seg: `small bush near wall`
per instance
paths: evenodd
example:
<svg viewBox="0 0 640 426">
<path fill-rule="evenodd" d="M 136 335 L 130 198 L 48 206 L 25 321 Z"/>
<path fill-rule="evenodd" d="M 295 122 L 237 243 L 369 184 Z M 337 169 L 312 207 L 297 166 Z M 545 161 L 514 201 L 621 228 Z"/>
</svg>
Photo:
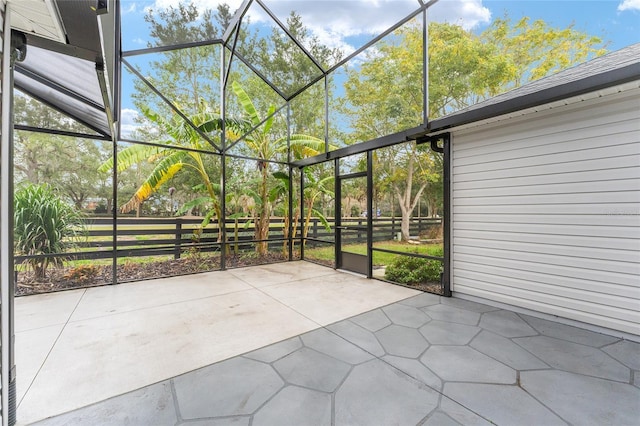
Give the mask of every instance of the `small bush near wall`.
<svg viewBox="0 0 640 426">
<path fill-rule="evenodd" d="M 430 282 L 439 282 L 442 269 L 442 262 L 438 260 L 406 256 L 398 256 L 391 265 L 387 266 L 385 273 L 385 279 L 402 284 L 413 285 Z M 435 256 L 443 256 L 442 248 L 439 252 L 432 254 Z"/>
</svg>

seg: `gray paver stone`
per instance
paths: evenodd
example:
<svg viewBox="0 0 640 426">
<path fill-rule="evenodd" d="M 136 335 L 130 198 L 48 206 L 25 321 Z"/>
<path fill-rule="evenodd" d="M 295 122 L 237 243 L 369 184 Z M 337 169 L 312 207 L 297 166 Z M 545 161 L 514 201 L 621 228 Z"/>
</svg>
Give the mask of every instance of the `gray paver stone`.
<svg viewBox="0 0 640 426">
<path fill-rule="evenodd" d="M 180 376 L 174 379 L 174 383 L 181 414 L 184 419 L 195 419 L 207 417 L 234 416 L 253 413 L 256 409 L 278 392 L 284 383 L 271 366 L 249 359 L 237 357 Z"/>
<path fill-rule="evenodd" d="M 467 426 L 495 426 L 483 418 L 467 409 L 458 403 L 447 397 L 443 396 L 440 402 L 439 411 L 441 411 L 461 424 Z"/>
<path fill-rule="evenodd" d="M 567 425 L 564 421 L 521 389 L 513 385 L 500 385 L 469 383 L 448 383 L 444 385 L 443 393 L 473 411 L 479 414 L 498 425 L 518 425 L 522 426 L 529 425 L 534 426 L 543 425 L 547 426 L 558 425 Z"/>
<path fill-rule="evenodd" d="M 412 425 L 416 424 L 435 408 L 438 402 L 438 394 L 434 391 L 396 370 L 379 360 L 373 360 L 355 367 L 338 391 L 335 396 L 335 422 L 336 426 L 347 425 L 351 426 L 360 425 Z"/>
<path fill-rule="evenodd" d="M 473 348 L 517 370 L 525 370 L 549 368 L 549 366 L 526 350 L 506 338 L 487 331 L 482 331 L 479 335 L 474 338 L 470 345 Z"/>
<path fill-rule="evenodd" d="M 462 309 L 479 313 L 483 313 L 497 310 L 501 309 L 495 307 L 480 303 L 471 301 L 456 297 L 443 297 L 440 302 L 445 305 L 452 306 Z"/>
<path fill-rule="evenodd" d="M 538 334 L 538 332 L 530 326 L 515 313 L 510 311 L 502 310 L 482 314 L 480 323 L 480 327 L 505 337 L 509 338 L 518 337 L 533 336 Z"/>
<path fill-rule="evenodd" d="M 428 342 L 432 344 L 449 345 L 464 345 L 470 342 L 477 333 L 481 330 L 479 327 L 461 324 L 451 323 L 435 320 L 434 320 L 419 329 L 420 333 L 426 338 Z"/>
<path fill-rule="evenodd" d="M 630 425 L 637 425 L 640 418 L 640 390 L 628 384 L 624 384 L 596 378 L 583 376 L 573 373 L 546 370 L 548 371 L 533 371 L 521 373 L 521 386 L 534 397 L 570 423 L 578 425 L 614 425 L 619 426 Z"/>
<path fill-rule="evenodd" d="M 348 373 L 352 366 L 348 364 L 308 348 L 303 348 L 272 364 L 278 371 L 288 382 L 302 386 L 326 392 L 333 392 Z"/>
<path fill-rule="evenodd" d="M 377 309 L 351 318 L 351 321 L 372 332 L 375 332 L 391 324 L 391 322 L 387 316 L 383 313 L 381 309 Z"/>
<path fill-rule="evenodd" d="M 348 320 L 344 320 L 329 326 L 328 329 L 368 352 L 376 356 L 383 356 L 385 352 L 373 333 Z"/>
<path fill-rule="evenodd" d="M 269 363 L 277 360 L 289 354 L 302 347 L 302 344 L 298 336 L 290 339 L 270 345 L 260 349 L 256 350 L 244 355 L 245 357 Z"/>
<path fill-rule="evenodd" d="M 442 297 L 438 295 L 427 293 L 424 293 L 405 299 L 399 302 L 400 303 L 405 305 L 414 307 L 419 308 L 437 304 L 439 304 Z"/>
<path fill-rule="evenodd" d="M 432 319 L 422 311 L 416 308 L 398 303 L 396 303 L 383 308 L 382 309 L 384 312 L 394 324 L 409 327 L 418 328 Z"/>
<path fill-rule="evenodd" d="M 603 348 L 603 350 L 608 354 L 633 370 L 640 370 L 640 343 L 633 342 L 625 340 Z"/>
<path fill-rule="evenodd" d="M 480 318 L 480 313 L 470 311 L 442 304 L 422 308 L 423 311 L 433 319 L 443 321 L 477 326 Z"/>
<path fill-rule="evenodd" d="M 385 355 L 382 359 L 411 377 L 425 384 L 433 389 L 440 390 L 442 387 L 442 382 L 438 376 L 436 375 L 417 360 L 389 355 Z"/>
<path fill-rule="evenodd" d="M 378 339 L 388 354 L 393 355 L 410 358 L 416 358 L 428 348 L 429 344 L 420 333 L 416 329 L 397 325 L 392 325 L 375 333 Z"/>
<path fill-rule="evenodd" d="M 460 423 L 454 420 L 446 414 L 440 411 L 436 411 L 431 414 L 428 418 L 421 426 L 460 426 Z"/>
<path fill-rule="evenodd" d="M 613 343 L 621 339 L 615 337 L 603 334 L 556 322 L 530 316 L 523 314 L 518 314 L 521 317 L 541 334 L 546 336 L 553 337 L 584 345 L 599 347 Z"/>
<path fill-rule="evenodd" d="M 331 425 L 332 410 L 331 403 L 331 395 L 295 386 L 288 386 L 282 390 L 271 400 L 256 413 L 252 425 L 255 426 L 277 426 L 290 425 L 303 426 L 307 425 L 320 426 Z"/>
<path fill-rule="evenodd" d="M 301 336 L 302 340 L 306 346 L 317 351 L 354 365 L 373 359 L 373 355 L 366 352 L 357 346 L 347 341 L 341 337 L 323 328 L 308 333 Z"/>
<path fill-rule="evenodd" d="M 41 426 L 101 425 L 105 426 L 136 425 L 173 425 L 178 421 L 169 380 L 112 398 L 98 404 L 92 405 L 36 423 Z"/>
<path fill-rule="evenodd" d="M 514 338 L 515 342 L 551 366 L 561 370 L 598 377 L 625 382 L 629 382 L 630 374 L 629 368 L 610 357 L 599 349 L 545 336 Z"/>
<path fill-rule="evenodd" d="M 515 383 L 516 377 L 516 372 L 511 368 L 473 349 L 466 346 L 431 346 L 420 359 L 422 363 L 430 369 L 444 381 L 476 382 L 502 384 L 511 384 Z"/>
</svg>

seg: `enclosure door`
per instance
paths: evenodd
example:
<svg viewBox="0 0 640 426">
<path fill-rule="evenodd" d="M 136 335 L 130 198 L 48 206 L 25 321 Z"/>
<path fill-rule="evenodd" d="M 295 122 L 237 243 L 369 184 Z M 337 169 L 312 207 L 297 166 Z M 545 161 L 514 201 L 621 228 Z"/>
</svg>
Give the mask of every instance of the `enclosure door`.
<svg viewBox="0 0 640 426">
<path fill-rule="evenodd" d="M 337 268 L 362 274 L 370 277 L 371 272 L 370 259 L 371 248 L 370 239 L 370 228 L 369 224 L 371 205 L 369 198 L 370 194 L 368 172 L 359 172 L 337 177 L 336 186 L 336 198 L 337 202 L 336 211 L 336 258 Z"/>
</svg>

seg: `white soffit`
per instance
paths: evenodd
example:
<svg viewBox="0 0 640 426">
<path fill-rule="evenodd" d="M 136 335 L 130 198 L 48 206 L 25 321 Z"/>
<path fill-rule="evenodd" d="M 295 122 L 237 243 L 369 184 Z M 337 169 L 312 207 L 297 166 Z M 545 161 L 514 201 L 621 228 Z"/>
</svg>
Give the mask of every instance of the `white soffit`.
<svg viewBox="0 0 640 426">
<path fill-rule="evenodd" d="M 65 32 L 60 19 L 57 7 L 54 0 L 8 0 L 11 11 L 11 27 L 22 32 L 57 41 L 57 42 L 66 43 L 66 39 Z"/>
</svg>

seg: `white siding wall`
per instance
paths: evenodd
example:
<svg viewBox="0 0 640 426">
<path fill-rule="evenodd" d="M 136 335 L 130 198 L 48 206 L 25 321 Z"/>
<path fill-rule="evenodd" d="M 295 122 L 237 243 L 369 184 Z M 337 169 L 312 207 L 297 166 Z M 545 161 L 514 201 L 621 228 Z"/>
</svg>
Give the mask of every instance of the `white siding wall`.
<svg viewBox="0 0 640 426">
<path fill-rule="evenodd" d="M 452 288 L 455 293 L 471 295 L 634 334 L 640 335 L 640 89 L 634 89 L 472 128 L 453 132 L 452 179 Z"/>
</svg>

